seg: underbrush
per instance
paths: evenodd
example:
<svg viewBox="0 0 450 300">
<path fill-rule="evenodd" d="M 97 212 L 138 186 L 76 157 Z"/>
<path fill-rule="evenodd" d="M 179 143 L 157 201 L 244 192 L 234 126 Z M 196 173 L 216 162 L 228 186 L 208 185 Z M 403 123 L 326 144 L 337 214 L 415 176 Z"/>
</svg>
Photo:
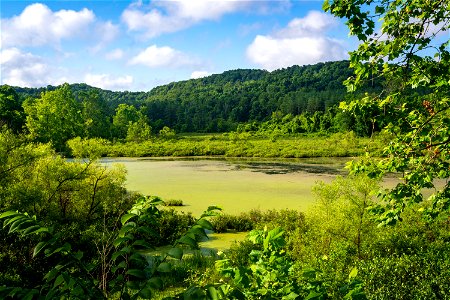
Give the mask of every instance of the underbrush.
<svg viewBox="0 0 450 300">
<path fill-rule="evenodd" d="M 263 211 L 258 209 L 255 209 L 245 212 L 238 215 L 222 214 L 213 218 L 211 222 L 215 231 L 220 233 L 230 231 L 234 231 L 243 232 L 255 229 L 261 229 L 265 226 L 273 228 L 276 227 L 282 227 L 288 232 L 304 226 L 304 214 L 296 210 L 287 209 L 277 210 L 269 210 Z"/>
</svg>

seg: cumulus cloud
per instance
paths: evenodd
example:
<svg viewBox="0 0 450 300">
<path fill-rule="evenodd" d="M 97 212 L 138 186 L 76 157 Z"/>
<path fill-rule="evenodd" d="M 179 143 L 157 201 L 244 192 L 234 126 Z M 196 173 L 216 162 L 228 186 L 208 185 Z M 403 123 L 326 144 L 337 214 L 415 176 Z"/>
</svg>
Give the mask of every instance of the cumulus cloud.
<svg viewBox="0 0 450 300">
<path fill-rule="evenodd" d="M 195 71 L 191 73 L 191 77 L 189 78 L 193 79 L 196 79 L 208 76 L 211 74 L 207 71 Z"/>
<path fill-rule="evenodd" d="M 124 56 L 124 51 L 121 49 L 118 48 L 106 53 L 105 58 L 108 60 L 118 60 L 123 58 Z"/>
<path fill-rule="evenodd" d="M 101 37 L 99 42 L 107 42 L 112 40 L 118 33 L 118 27 L 110 22 L 104 22 L 97 21 L 94 13 L 90 10 L 86 8 L 79 11 L 69 10 L 61 10 L 53 12 L 45 5 L 40 3 L 36 3 L 27 6 L 20 15 L 1 20 L 2 32 L 2 47 L 22 47 L 20 46 L 32 47 L 50 45 L 58 46 L 63 39 L 67 39 L 75 37 L 92 38 L 96 38 Z"/>
<path fill-rule="evenodd" d="M 61 70 L 57 69 L 49 64 L 45 62 L 45 60 L 39 56 L 29 53 L 25 53 L 16 48 L 10 48 L 8 49 L 1 50 L 0 55 L 0 59 L 2 79 L 1 78 L 2 84 L 6 84 L 14 86 L 31 87 L 42 87 L 50 84 L 57 85 L 66 81 L 66 78 L 60 76 Z"/>
<path fill-rule="evenodd" d="M 129 61 L 129 65 L 143 65 L 147 66 L 151 68 L 166 67 L 172 67 L 174 68 L 186 66 L 192 66 L 196 64 L 195 60 L 184 53 L 167 46 L 159 47 L 155 45 L 152 45 L 147 48 L 138 54 Z"/>
<path fill-rule="evenodd" d="M 329 29 L 337 25 L 334 18 L 324 13 L 316 11 L 311 11 L 303 18 L 298 18 L 294 19 L 284 28 L 270 35 L 258 35 L 251 44 L 247 47 L 247 56 L 252 62 L 261 66 L 266 69 L 271 70 L 284 67 L 288 67 L 297 64 L 299 65 L 312 64 L 320 62 L 345 59 L 348 55 L 341 41 L 327 37 L 325 32 Z"/>
<path fill-rule="evenodd" d="M 129 90 L 133 83 L 133 76 L 129 75 L 114 77 L 109 74 L 95 74 L 87 73 L 84 78 L 84 82 L 89 85 L 97 87 L 104 89 L 117 91 L 118 90 Z"/>
<path fill-rule="evenodd" d="M 274 6 L 277 10 L 281 7 L 285 8 L 288 1 L 284 0 L 276 1 L 253 1 L 231 0 L 211 1 L 213 0 L 190 0 L 188 1 L 152 1 L 153 6 L 146 7 L 140 3 L 136 3 L 129 6 L 122 14 L 121 19 L 126 25 L 130 31 L 138 31 L 143 33 L 146 38 L 151 38 L 166 33 L 175 32 L 189 27 L 197 23 L 204 21 L 218 20 L 223 16 L 230 13 L 243 10 L 262 13 L 269 13 Z"/>
</svg>

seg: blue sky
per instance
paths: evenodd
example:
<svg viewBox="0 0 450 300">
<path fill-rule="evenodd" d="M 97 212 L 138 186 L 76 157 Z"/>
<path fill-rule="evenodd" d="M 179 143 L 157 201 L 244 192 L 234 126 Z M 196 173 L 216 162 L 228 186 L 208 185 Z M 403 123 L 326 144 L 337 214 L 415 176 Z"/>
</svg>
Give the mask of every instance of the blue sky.
<svg viewBox="0 0 450 300">
<path fill-rule="evenodd" d="M 114 90 L 147 91 L 156 86 L 174 81 L 186 80 L 239 68 L 253 68 L 273 70 L 294 65 L 314 64 L 320 62 L 347 59 L 349 50 L 355 49 L 357 40 L 348 37 L 348 30 L 343 22 L 322 11 L 322 1 L 259 0 L 243 1 L 229 0 L 225 1 L 197 0 L 173 1 L 41 1 L 15 1 L 1 0 L 1 84 L 32 87 L 82 82 L 102 88 Z"/>
</svg>

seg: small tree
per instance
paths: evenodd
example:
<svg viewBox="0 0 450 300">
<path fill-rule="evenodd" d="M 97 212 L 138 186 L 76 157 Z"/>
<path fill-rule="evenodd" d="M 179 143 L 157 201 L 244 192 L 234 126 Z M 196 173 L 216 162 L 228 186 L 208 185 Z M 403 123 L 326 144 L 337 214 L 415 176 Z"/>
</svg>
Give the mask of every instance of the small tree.
<svg viewBox="0 0 450 300">
<path fill-rule="evenodd" d="M 175 130 L 172 129 L 167 126 L 164 126 L 159 132 L 159 136 L 165 138 L 172 138 L 176 136 Z"/>
<path fill-rule="evenodd" d="M 151 139 L 151 131 L 152 129 L 150 125 L 148 124 L 147 119 L 145 116 L 141 115 L 137 122 L 132 123 L 128 126 L 126 139 L 127 141 L 140 142 Z"/>
<path fill-rule="evenodd" d="M 132 124 L 138 121 L 140 117 L 139 113 L 135 107 L 131 105 L 125 104 L 120 104 L 116 109 L 116 113 L 113 118 L 113 124 L 115 132 L 116 137 L 121 138 L 125 138 L 127 135 L 128 127 Z"/>
<path fill-rule="evenodd" d="M 46 143 L 51 142 L 57 151 L 61 151 L 65 149 L 65 142 L 70 139 L 83 134 L 83 124 L 81 111 L 81 107 L 74 97 L 69 84 L 65 84 L 53 91 L 43 92 L 40 98 L 36 99 L 29 99 L 24 102 L 24 108 L 26 115 L 26 126 L 32 137 L 37 141 Z"/>
</svg>

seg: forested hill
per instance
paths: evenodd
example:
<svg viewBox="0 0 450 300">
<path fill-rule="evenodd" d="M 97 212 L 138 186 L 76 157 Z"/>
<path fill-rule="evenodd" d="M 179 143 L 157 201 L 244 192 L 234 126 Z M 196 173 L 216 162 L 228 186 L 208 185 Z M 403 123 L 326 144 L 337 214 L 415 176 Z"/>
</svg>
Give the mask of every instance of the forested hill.
<svg viewBox="0 0 450 300">
<path fill-rule="evenodd" d="M 338 61 L 305 66 L 295 66 L 270 72 L 261 70 L 238 69 L 198 79 L 176 82 L 157 87 L 148 92 L 114 92 L 92 87 L 85 84 L 72 84 L 71 88 L 76 98 L 80 101 L 88 94 L 96 94 L 103 103 L 104 114 L 112 118 L 119 103 L 126 103 L 134 106 L 147 116 L 150 124 L 156 130 L 165 126 L 173 128 L 178 132 L 217 132 L 226 131 L 236 128 L 238 123 L 268 120 L 275 111 L 285 115 L 289 114 L 298 115 L 306 112 L 312 114 L 317 111 L 323 112 L 348 97 L 342 82 L 353 74 L 349 67 L 349 61 Z M 39 96 L 42 91 L 57 89 L 49 85 L 47 88 L 34 89 L 30 88 L 16 88 L 17 92 L 25 96 Z M 366 91 L 377 90 L 378 86 L 366 87 Z"/>
</svg>

